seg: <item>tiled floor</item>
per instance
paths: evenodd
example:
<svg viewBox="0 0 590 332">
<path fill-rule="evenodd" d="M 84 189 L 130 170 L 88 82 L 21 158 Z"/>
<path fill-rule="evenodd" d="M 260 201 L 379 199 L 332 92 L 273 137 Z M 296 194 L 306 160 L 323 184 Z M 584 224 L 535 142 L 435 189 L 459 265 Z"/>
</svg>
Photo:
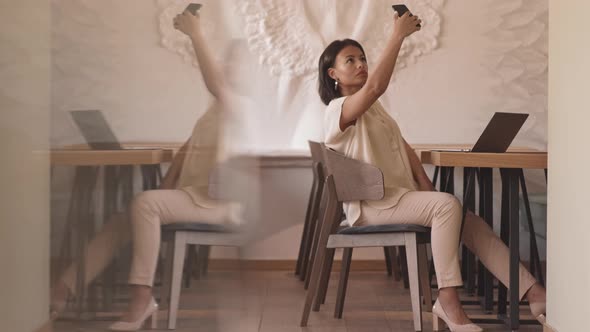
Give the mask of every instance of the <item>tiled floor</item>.
<svg viewBox="0 0 590 332">
<path fill-rule="evenodd" d="M 393 280 L 383 272 L 351 272 L 343 319 L 333 318 L 337 279 L 337 274 L 333 274 L 326 302 L 319 313 L 311 312 L 308 328 L 300 328 L 299 324 L 305 293 L 302 283 L 289 271 L 252 271 L 246 272 L 212 271 L 202 280 L 192 282 L 191 288 L 182 291 L 177 331 L 210 331 L 229 332 L 233 331 L 246 332 L 250 331 L 269 332 L 318 331 L 358 332 L 363 331 L 382 332 L 397 331 L 414 331 L 413 327 L 409 291 L 404 289 L 402 284 Z M 119 315 L 115 312 L 106 313 L 100 312 L 96 319 L 83 321 L 58 321 L 54 326 L 55 332 L 86 331 L 104 331 Z M 471 317 L 483 317 L 483 313 L 478 306 L 465 306 L 466 310 Z M 509 331 L 504 325 L 482 325 L 486 331 Z M 424 313 L 424 331 L 432 331 L 431 315 Z M 166 313 L 163 309 L 160 313 L 159 328 L 166 332 Z M 543 331 L 539 325 L 521 327 L 520 331 Z M 521 311 L 525 318 L 530 318 L 527 306 L 522 306 Z M 124 303 L 120 303 L 115 309 L 121 309 Z"/>
</svg>

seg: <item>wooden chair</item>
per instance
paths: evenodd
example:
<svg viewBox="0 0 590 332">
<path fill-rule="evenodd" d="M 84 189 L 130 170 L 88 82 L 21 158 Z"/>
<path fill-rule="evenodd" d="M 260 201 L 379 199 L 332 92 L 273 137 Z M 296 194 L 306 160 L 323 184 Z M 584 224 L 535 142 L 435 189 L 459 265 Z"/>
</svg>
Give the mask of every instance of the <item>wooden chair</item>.
<svg viewBox="0 0 590 332">
<path fill-rule="evenodd" d="M 304 228 L 301 239 L 295 274 L 299 276 L 300 280 L 304 281 L 304 288 L 308 289 L 311 272 L 311 268 L 315 254 L 320 231 L 318 222 L 319 208 L 325 180 L 325 176 L 326 170 L 324 166 L 324 157 L 321 143 L 308 141 L 312 158 L 313 181 L 305 219 Z M 384 253 L 386 266 L 388 275 L 393 275 L 397 282 L 403 277 L 406 285 L 407 276 L 405 256 L 398 256 L 396 247 L 384 247 Z M 322 304 L 325 300 L 325 295 L 322 301 Z"/>
<path fill-rule="evenodd" d="M 188 245 L 209 246 L 220 246 L 239 247 L 243 242 L 243 236 L 239 232 L 223 226 L 204 223 L 176 223 L 162 226 L 162 242 L 168 242 L 168 251 L 166 254 L 166 264 L 163 283 L 162 281 L 163 293 L 161 297 L 161 302 L 166 302 L 169 298 L 168 315 L 168 329 L 175 329 L 176 325 L 183 271 L 187 248 Z"/>
<path fill-rule="evenodd" d="M 175 329 L 184 267 L 187 250 L 187 246 L 196 246 L 201 257 L 198 261 L 200 271 L 206 270 L 207 257 L 211 246 L 241 247 L 247 242 L 247 233 L 244 229 L 195 221 L 196 222 L 176 223 L 162 226 L 162 243 L 166 242 L 167 249 L 163 283 L 162 281 L 163 290 L 160 302 L 165 305 L 169 300 L 168 313 L 168 329 Z M 220 173 L 223 166 L 219 166 L 210 174 L 209 183 L 209 197 L 230 201 L 235 199 L 231 193 L 224 193 L 222 187 L 231 180 L 221 179 Z"/>
<path fill-rule="evenodd" d="M 422 303 L 420 299 L 420 287 L 423 294 L 427 310 L 431 309 L 432 302 L 430 285 L 428 278 L 428 266 L 426 252 L 426 245 L 430 240 L 430 229 L 424 226 L 403 224 L 396 225 L 362 226 L 339 229 L 342 214 L 341 203 L 349 201 L 378 200 L 383 198 L 384 192 L 382 172 L 376 167 L 344 156 L 324 147 L 324 156 L 328 176 L 325 184 L 320 207 L 321 229 L 309 287 L 302 315 L 301 326 L 306 326 L 313 305 L 315 311 L 319 310 L 319 306 L 326 294 L 329 275 L 335 248 L 344 248 L 344 252 L 335 313 L 335 317 L 341 318 L 342 314 L 353 247 L 380 247 L 403 246 L 406 250 L 414 325 L 416 331 L 422 331 Z"/>
</svg>

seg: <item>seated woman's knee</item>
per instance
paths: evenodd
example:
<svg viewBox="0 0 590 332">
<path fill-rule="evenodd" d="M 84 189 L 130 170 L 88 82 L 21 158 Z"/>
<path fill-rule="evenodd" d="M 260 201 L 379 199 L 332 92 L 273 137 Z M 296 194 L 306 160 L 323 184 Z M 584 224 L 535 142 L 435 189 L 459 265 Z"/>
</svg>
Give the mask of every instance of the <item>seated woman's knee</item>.
<svg viewBox="0 0 590 332">
<path fill-rule="evenodd" d="M 451 194 L 445 193 L 441 193 L 441 209 L 445 212 L 462 213 L 462 207 L 461 203 L 458 198 Z"/>
<path fill-rule="evenodd" d="M 158 194 L 156 190 L 148 190 L 135 195 L 131 203 L 130 208 L 131 213 L 134 214 L 149 211 L 153 209 L 157 200 Z"/>
</svg>

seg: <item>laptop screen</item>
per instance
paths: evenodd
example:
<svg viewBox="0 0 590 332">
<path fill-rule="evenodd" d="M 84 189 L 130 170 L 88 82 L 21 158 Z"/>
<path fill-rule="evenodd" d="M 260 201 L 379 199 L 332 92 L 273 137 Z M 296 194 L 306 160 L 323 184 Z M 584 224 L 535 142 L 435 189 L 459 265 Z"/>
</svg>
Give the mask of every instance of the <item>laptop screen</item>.
<svg viewBox="0 0 590 332">
<path fill-rule="evenodd" d="M 510 113 L 496 112 L 486 127 L 471 151 L 476 152 L 501 153 L 506 152 L 506 151 L 525 122 L 529 115 L 524 113 Z"/>
<path fill-rule="evenodd" d="M 120 150 L 122 147 L 108 124 L 101 111 L 97 110 L 78 110 L 69 112 L 90 147 L 96 150 Z"/>
</svg>

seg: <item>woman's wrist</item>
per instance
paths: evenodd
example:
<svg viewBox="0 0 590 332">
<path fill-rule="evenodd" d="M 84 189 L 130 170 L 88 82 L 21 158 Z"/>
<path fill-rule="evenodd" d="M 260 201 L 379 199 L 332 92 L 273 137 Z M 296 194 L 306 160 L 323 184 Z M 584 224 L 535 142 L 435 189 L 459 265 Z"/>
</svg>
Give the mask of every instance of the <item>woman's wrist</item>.
<svg viewBox="0 0 590 332">
<path fill-rule="evenodd" d="M 401 44 L 405 38 L 405 36 L 394 29 L 394 30 L 392 33 L 390 38 L 392 42 L 396 42 Z"/>
<path fill-rule="evenodd" d="M 194 43 L 195 42 L 200 42 L 202 35 L 201 31 L 199 27 L 196 27 L 192 29 L 192 30 L 188 35 Z"/>
</svg>

